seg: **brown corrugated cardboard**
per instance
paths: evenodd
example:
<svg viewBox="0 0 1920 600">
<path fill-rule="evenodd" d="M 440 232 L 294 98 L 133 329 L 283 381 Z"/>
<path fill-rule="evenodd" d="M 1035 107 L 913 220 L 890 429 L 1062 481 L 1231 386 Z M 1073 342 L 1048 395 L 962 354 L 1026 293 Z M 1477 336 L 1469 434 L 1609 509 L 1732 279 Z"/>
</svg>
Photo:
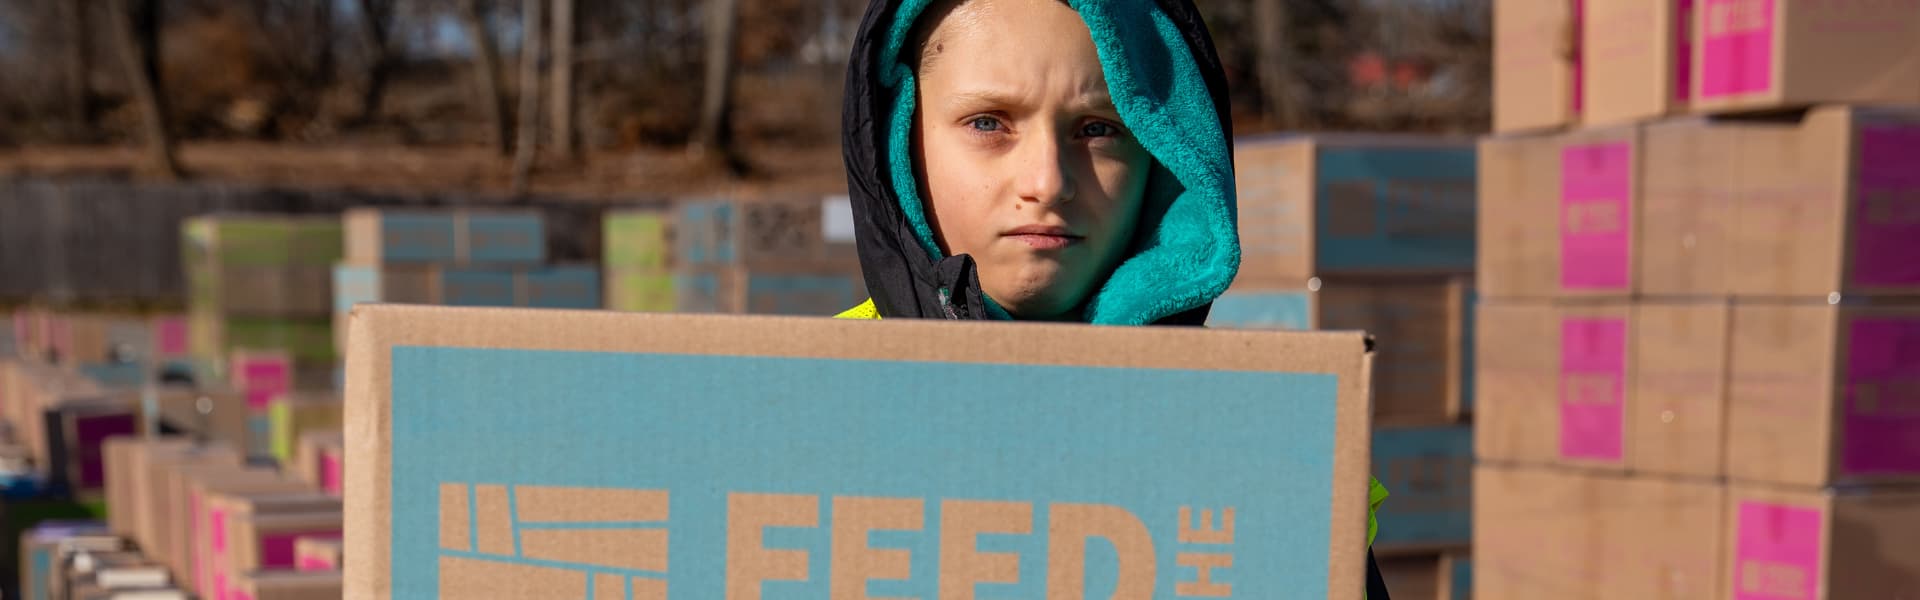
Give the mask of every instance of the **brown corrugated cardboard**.
<svg viewBox="0 0 1920 600">
<path fill-rule="evenodd" d="M 1367 134 L 1319 134 L 1246 137 L 1236 143 L 1235 156 L 1242 262 L 1236 283 L 1263 286 L 1300 286 L 1310 277 L 1331 275 L 1460 274 L 1471 272 L 1474 260 L 1475 149 L 1470 139 L 1429 136 Z"/>
<path fill-rule="evenodd" d="M 341 430 L 307 432 L 302 435 L 292 464 L 288 466 L 288 472 L 318 488 L 324 488 L 329 480 L 325 457 L 331 452 L 338 454 L 338 449 L 344 448 L 344 436 Z M 335 464 L 331 479 L 337 486 L 339 475 L 339 465 Z"/>
<path fill-rule="evenodd" d="M 343 580 L 339 572 L 304 572 L 281 570 L 263 570 L 240 576 L 237 581 L 236 589 L 238 593 L 237 600 L 336 600 L 343 597 Z"/>
<path fill-rule="evenodd" d="M 1438 555 L 1402 556 L 1385 558 L 1378 561 L 1378 568 L 1393 600 L 1437 600 L 1442 598 L 1442 557 Z"/>
<path fill-rule="evenodd" d="M 130 499 L 133 512 L 133 540 L 142 547 L 162 547 L 162 530 L 167 514 L 163 512 L 164 505 L 161 499 L 165 493 L 160 474 L 162 465 L 177 464 L 209 464 L 238 466 L 241 461 L 240 455 L 230 447 L 222 444 L 198 446 L 168 442 L 149 446 L 137 446 L 130 462 L 129 480 L 132 493 Z"/>
<path fill-rule="evenodd" d="M 348 210 L 343 216 L 346 262 L 361 265 L 404 263 L 492 264 L 537 264 L 545 261 L 547 248 L 543 217 L 537 211 L 496 209 L 391 209 L 357 208 Z"/>
<path fill-rule="evenodd" d="M 236 448 L 247 448 L 252 434 L 248 427 L 248 410 L 244 395 L 236 391 L 205 387 L 165 386 L 158 390 L 159 421 L 164 426 L 202 440 L 227 444 Z M 137 398 L 140 392 L 131 390 L 123 393 L 127 398 Z"/>
<path fill-rule="evenodd" d="M 1698 110 L 1710 112 L 1752 111 L 1798 107 L 1822 103 L 1920 103 L 1920 11 L 1905 1 L 1698 0 L 1694 54 L 1695 68 L 1693 103 Z"/>
<path fill-rule="evenodd" d="M 1920 482 L 1920 419 L 1916 419 L 1916 370 L 1920 368 L 1920 306 L 1878 307 L 1813 304 L 1776 304 L 1742 303 L 1733 306 L 1727 447 L 1727 475 L 1734 480 L 1807 486 L 1871 482 Z"/>
<path fill-rule="evenodd" d="M 1531 464 L 1557 464 L 1606 469 L 1625 469 L 1633 423 L 1625 417 L 1634 405 L 1630 351 L 1634 340 L 1628 304 L 1573 305 L 1482 303 L 1477 317 L 1475 430 L 1477 455 L 1483 459 Z"/>
<path fill-rule="evenodd" d="M 233 518 L 228 521 L 229 548 L 227 568 L 235 576 L 262 570 L 291 570 L 295 568 L 295 543 L 300 537 L 340 536 L 342 529 L 342 513 L 337 509 L 321 512 L 253 513 L 244 517 Z"/>
<path fill-rule="evenodd" d="M 1732 264 L 1735 258 L 1731 246 L 1737 205 L 1738 167 L 1742 141 L 1751 131 L 1778 127 L 1751 123 L 1684 120 L 1650 125 L 1645 128 L 1643 171 L 1643 211 L 1636 248 L 1641 256 L 1639 289 L 1648 296 L 1710 297 L 1731 295 Z"/>
<path fill-rule="evenodd" d="M 342 566 L 342 540 L 336 537 L 302 537 L 297 540 L 295 546 L 295 568 L 302 571 L 339 571 Z"/>
<path fill-rule="evenodd" d="M 210 523 L 209 498 L 216 496 L 260 496 L 275 497 L 299 495 L 312 489 L 308 484 L 279 477 L 266 477 L 250 472 L 243 474 L 185 480 L 185 500 L 184 507 L 188 511 L 183 523 L 174 528 L 186 534 L 186 574 L 179 578 L 185 586 L 197 591 L 206 591 L 203 587 L 209 580 L 214 568 L 210 545 Z"/>
<path fill-rule="evenodd" d="M 1581 64 L 1583 99 L 1580 118 L 1585 126 L 1621 125 L 1654 118 L 1684 110 L 1691 91 L 1691 11 L 1696 0 L 1590 0 L 1582 3 Z"/>
<path fill-rule="evenodd" d="M 1582 29 L 1577 21 L 1579 0 L 1496 0 L 1493 4 L 1493 130 L 1502 134 L 1557 128 L 1573 122 L 1579 113 L 1580 51 L 1577 35 Z"/>
<path fill-rule="evenodd" d="M 1049 561 L 1044 573 L 1010 571 L 1015 559 L 949 541 L 936 557 L 917 553 L 906 560 L 968 580 L 1017 580 L 1081 596 L 1083 538 L 1106 537 L 1119 549 L 1121 584 L 1141 595 L 1177 580 L 1189 592 L 1218 593 L 1211 565 L 1264 564 L 1281 556 L 1252 556 L 1230 540 L 1249 537 L 1298 550 L 1288 560 L 1312 562 L 1308 573 L 1236 569 L 1232 594 L 1279 598 L 1299 584 L 1325 589 L 1327 598 L 1354 600 L 1363 595 L 1368 361 L 1359 333 L 1230 331 L 1033 324 L 837 320 L 361 305 L 355 312 L 348 367 L 347 597 L 414 597 L 431 584 L 453 598 L 462 590 L 504 597 L 583 596 L 596 565 L 665 573 L 666 547 L 657 527 L 566 530 L 511 541 L 514 523 L 674 523 L 672 581 L 634 576 L 627 583 L 659 598 L 668 582 L 678 595 L 710 597 L 757 588 L 761 580 L 805 578 L 798 551 L 764 549 L 758 532 L 766 525 L 790 524 L 809 537 L 887 528 L 952 541 L 998 531 L 1038 544 L 1037 511 L 1048 511 Z M 1185 506 L 1184 538 L 1154 538 L 1134 514 L 1178 515 Z M 1181 497 L 1199 488 L 1216 489 L 1209 504 L 1167 503 L 1153 509 L 1141 495 Z M 817 551 L 805 553 L 858 581 L 860 559 Z M 1177 558 L 1190 570 L 1147 582 L 1140 564 Z M 1307 478 L 1271 478 L 1280 462 L 1319 464 Z M 1302 538 L 1289 523 L 1327 530 L 1326 540 Z M 946 497 L 931 484 L 968 496 L 1008 499 L 986 503 Z M 542 411 L 525 411 L 528 390 L 540 390 Z M 635 386 L 684 391 L 633 398 Z M 1235 448 L 1190 459 L 1180 457 L 1200 447 Z M 765 403 L 767 390 L 776 388 L 796 402 Z M 458 408 L 458 428 L 435 415 Z M 621 481 L 646 481 L 640 489 L 606 487 Z M 1048 403 L 1023 402 L 1007 395 L 1047 397 Z M 935 502 L 939 518 L 918 524 Z M 1228 507 L 1258 518 L 1229 519 Z M 1314 435 L 1273 435 L 1291 427 Z M 1298 494 L 1313 510 L 1283 499 Z M 886 498 L 834 496 L 856 491 Z M 711 424 L 760 423 L 744 429 Z M 1257 494 L 1238 486 L 1258 480 Z"/>
<path fill-rule="evenodd" d="M 168 490 L 163 502 L 166 518 L 164 546 L 148 551 L 168 566 L 176 579 L 183 582 L 192 582 L 194 540 L 201 523 L 197 520 L 195 507 L 204 501 L 199 498 L 210 491 L 239 493 L 256 492 L 295 492 L 305 488 L 300 482 L 290 480 L 273 469 L 261 467 L 202 466 L 174 468 L 165 483 Z"/>
<path fill-rule="evenodd" d="M 1726 301 L 1714 302 L 1647 302 L 1636 305 L 1632 314 L 1630 359 L 1632 376 L 1626 442 L 1628 466 L 1637 473 L 1714 478 L 1724 476 L 1730 308 Z"/>
<path fill-rule="evenodd" d="M 1561 188 L 1560 159 L 1561 141 L 1558 136 L 1544 135 L 1524 137 L 1486 138 L 1480 143 L 1478 175 L 1479 195 L 1476 285 L 1484 298 L 1550 297 L 1557 289 L 1558 263 L 1558 209 L 1552 199 L 1559 196 Z"/>
<path fill-rule="evenodd" d="M 202 530 L 196 589 L 222 594 L 231 589 L 237 576 L 260 564 L 291 563 L 293 541 L 303 534 L 336 534 L 340 533 L 341 507 L 339 498 L 309 492 L 291 493 L 208 493 L 204 501 L 206 529 Z M 283 526 L 295 526 L 295 531 L 287 531 Z M 261 553 L 269 551 L 276 553 L 270 557 Z M 248 568 L 235 570 L 237 564 Z"/>
<path fill-rule="evenodd" d="M 1794 127 L 1757 129 L 1741 137 L 1739 208 L 1732 249 L 1732 282 L 1735 295 L 1767 297 L 1826 297 L 1829 293 L 1909 295 L 1920 293 L 1920 262 L 1910 258 L 1920 251 L 1920 213 L 1912 207 L 1920 177 L 1912 166 L 1915 156 L 1920 156 L 1920 111 L 1837 106 L 1813 109 Z"/>
<path fill-rule="evenodd" d="M 1475 470 L 1476 501 L 1473 594 L 1477 600 L 1668 598 L 1716 598 L 1720 568 L 1723 488 L 1711 482 L 1630 478 L 1589 472 L 1482 465 Z"/>
<path fill-rule="evenodd" d="M 1733 600 L 1772 598 L 1827 600 L 1879 598 L 1910 598 L 1920 594 L 1920 489 L 1788 490 L 1735 486 L 1727 494 L 1724 518 L 1722 576 L 1725 587 L 1719 598 Z"/>
</svg>

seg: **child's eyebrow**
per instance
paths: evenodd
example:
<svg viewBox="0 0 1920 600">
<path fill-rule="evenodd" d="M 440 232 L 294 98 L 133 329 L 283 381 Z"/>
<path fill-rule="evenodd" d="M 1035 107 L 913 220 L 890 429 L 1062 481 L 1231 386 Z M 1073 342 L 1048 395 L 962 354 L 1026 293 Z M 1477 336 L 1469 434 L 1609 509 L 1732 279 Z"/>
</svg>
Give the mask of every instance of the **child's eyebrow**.
<svg viewBox="0 0 1920 600">
<path fill-rule="evenodd" d="M 1026 101 L 1018 94 L 1002 90 L 976 89 L 957 92 L 949 96 L 948 104 L 963 108 L 992 107 L 1014 107 L 1024 105 Z M 1084 93 L 1066 104 L 1068 109 L 1076 111 L 1095 112 L 1105 114 L 1117 114 L 1117 110 L 1109 94 L 1105 91 Z"/>
</svg>

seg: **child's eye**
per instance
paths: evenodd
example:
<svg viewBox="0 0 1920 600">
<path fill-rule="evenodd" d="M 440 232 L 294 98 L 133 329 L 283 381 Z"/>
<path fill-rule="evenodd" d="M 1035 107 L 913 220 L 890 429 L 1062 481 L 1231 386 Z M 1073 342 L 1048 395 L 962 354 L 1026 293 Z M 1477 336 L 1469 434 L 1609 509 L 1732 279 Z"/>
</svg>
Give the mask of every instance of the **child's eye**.
<svg viewBox="0 0 1920 600">
<path fill-rule="evenodd" d="M 1110 123 L 1099 121 L 1094 121 L 1083 125 L 1080 134 L 1082 137 L 1093 138 L 1112 137 L 1120 134 L 1119 128 Z"/>
<path fill-rule="evenodd" d="M 975 117 L 968 125 L 973 129 L 980 132 L 997 132 L 1002 129 L 1002 125 L 999 120 L 988 116 Z"/>
</svg>

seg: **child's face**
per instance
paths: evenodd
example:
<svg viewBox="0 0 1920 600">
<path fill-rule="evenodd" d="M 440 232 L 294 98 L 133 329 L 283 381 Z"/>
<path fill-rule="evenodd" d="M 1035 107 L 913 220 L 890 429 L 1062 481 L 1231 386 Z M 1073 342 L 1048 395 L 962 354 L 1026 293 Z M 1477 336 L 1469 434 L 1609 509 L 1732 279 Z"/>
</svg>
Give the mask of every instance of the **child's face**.
<svg viewBox="0 0 1920 600">
<path fill-rule="evenodd" d="M 920 96 L 915 145 L 933 230 L 947 255 L 970 254 L 976 261 L 983 291 L 1007 310 L 1027 320 L 1068 317 L 1104 280 L 1128 249 L 1153 160 L 1125 127 L 1109 97 L 1107 82 L 1087 27 L 1075 11 L 1059 0 L 964 0 L 943 18 L 936 6 L 927 18 L 941 18 L 927 36 L 919 70 Z"/>
</svg>

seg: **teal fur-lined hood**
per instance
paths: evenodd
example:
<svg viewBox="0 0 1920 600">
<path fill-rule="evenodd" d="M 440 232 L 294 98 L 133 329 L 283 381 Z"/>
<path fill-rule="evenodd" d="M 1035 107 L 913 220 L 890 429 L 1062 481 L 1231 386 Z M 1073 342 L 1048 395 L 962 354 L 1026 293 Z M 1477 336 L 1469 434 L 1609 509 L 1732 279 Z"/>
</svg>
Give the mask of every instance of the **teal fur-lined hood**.
<svg viewBox="0 0 1920 600">
<path fill-rule="evenodd" d="M 1189 0 L 1069 0 L 1092 33 L 1113 101 L 1124 123 L 1155 160 L 1136 235 L 1128 255 L 1088 300 L 1081 319 L 1105 325 L 1202 324 L 1211 304 L 1235 278 L 1240 258 L 1225 77 L 1204 24 Z M 917 86 L 906 52 L 914 26 L 933 0 L 874 0 L 865 17 L 849 65 L 843 143 L 863 271 L 876 308 L 884 318 L 1007 318 L 981 291 L 971 258 L 942 256 L 927 218 L 910 148 Z"/>
</svg>

